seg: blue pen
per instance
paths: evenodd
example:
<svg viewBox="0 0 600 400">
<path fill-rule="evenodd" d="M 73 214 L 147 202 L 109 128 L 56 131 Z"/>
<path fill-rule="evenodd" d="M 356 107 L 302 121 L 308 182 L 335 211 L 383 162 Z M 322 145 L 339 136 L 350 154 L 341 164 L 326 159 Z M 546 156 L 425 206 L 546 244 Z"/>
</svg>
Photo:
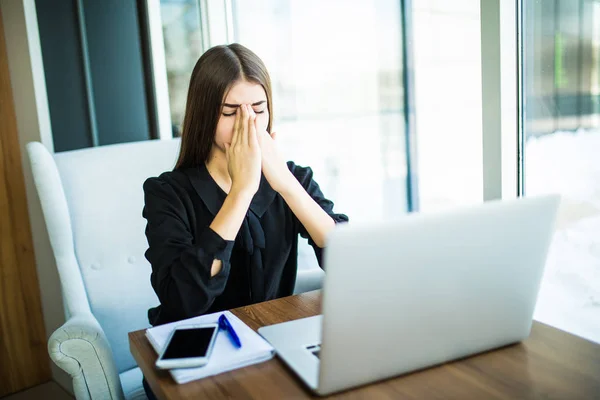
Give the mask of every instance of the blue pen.
<svg viewBox="0 0 600 400">
<path fill-rule="evenodd" d="M 231 340 L 236 347 L 241 348 L 242 345 L 240 340 L 230 323 L 223 313 L 221 315 L 218 320 L 219 328 L 228 332 L 231 339 Z"/>
</svg>

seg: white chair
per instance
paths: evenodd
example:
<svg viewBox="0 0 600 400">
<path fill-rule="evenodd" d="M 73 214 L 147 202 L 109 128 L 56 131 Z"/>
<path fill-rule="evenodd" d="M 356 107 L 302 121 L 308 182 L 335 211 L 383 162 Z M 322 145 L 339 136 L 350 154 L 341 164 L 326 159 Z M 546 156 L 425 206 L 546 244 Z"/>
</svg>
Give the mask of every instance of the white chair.
<svg viewBox="0 0 600 400">
<path fill-rule="evenodd" d="M 173 168 L 179 147 L 179 139 L 161 141 L 157 140 L 108 146 L 51 154 L 41 143 L 33 142 L 27 145 L 35 182 L 60 278 L 66 317 L 66 322 L 50 336 L 48 346 L 51 359 L 72 377 L 74 393 L 78 399 L 146 399 L 141 383 L 142 375 L 129 351 L 128 332 L 148 327 L 147 310 L 159 303 L 150 283 L 151 267 L 143 255 L 148 246 L 144 233 L 145 221 L 142 217 L 143 199 L 142 185 L 145 179 Z M 314 259 L 306 258 L 313 250 L 303 243 L 300 256 L 301 264 L 297 278 L 296 293 L 320 288 L 323 276 Z"/>
</svg>

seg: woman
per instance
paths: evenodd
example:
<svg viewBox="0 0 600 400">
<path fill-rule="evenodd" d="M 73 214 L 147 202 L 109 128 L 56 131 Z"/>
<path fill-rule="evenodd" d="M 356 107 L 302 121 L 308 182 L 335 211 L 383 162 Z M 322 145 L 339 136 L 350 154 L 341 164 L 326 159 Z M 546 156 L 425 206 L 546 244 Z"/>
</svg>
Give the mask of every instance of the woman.
<svg viewBox="0 0 600 400">
<path fill-rule="evenodd" d="M 298 233 L 307 239 L 314 249 L 320 266 L 325 239 L 336 223 L 348 221 L 346 215 L 333 213 L 333 203 L 325 198 L 313 178 L 311 169 L 284 162 L 277 150 L 275 132 L 271 133 L 273 110 L 270 78 L 262 61 L 251 51 L 239 44 L 212 47 L 200 57 L 192 73 L 188 95 L 179 157 L 174 170 L 144 182 L 145 204 L 143 215 L 147 220 L 146 234 L 149 245 L 146 256 L 152 267 L 151 282 L 161 305 L 148 311 L 150 324 L 157 325 L 293 294 L 297 269 Z M 152 396 L 144 380 L 148 395 Z"/>
<path fill-rule="evenodd" d="M 345 215 L 333 213 L 333 203 L 325 198 L 312 176 L 311 169 L 284 162 L 277 150 L 275 133 L 270 133 L 273 113 L 270 78 L 262 61 L 251 51 L 239 44 L 212 47 L 200 57 L 192 73 L 183 125 L 180 154 L 174 170 L 144 182 L 145 202 L 143 215 L 147 220 L 146 234 L 149 244 L 146 256 L 152 267 L 151 283 L 161 303 L 148 311 L 150 324 L 156 325 L 272 299 L 292 294 L 296 278 L 298 234 L 308 238 L 321 265 L 325 239 L 336 223 L 349 220 Z"/>
</svg>

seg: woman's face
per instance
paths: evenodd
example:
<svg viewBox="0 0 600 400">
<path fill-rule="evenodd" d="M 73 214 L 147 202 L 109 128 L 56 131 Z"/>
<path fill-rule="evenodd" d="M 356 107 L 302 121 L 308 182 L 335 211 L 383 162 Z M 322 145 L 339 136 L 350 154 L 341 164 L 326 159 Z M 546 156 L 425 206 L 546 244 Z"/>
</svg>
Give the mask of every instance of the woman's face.
<svg viewBox="0 0 600 400">
<path fill-rule="evenodd" d="M 256 123 L 258 131 L 266 131 L 269 119 L 269 113 L 267 105 L 267 97 L 263 87 L 259 84 L 240 80 L 234 83 L 224 99 L 222 111 L 217 124 L 215 139 L 214 144 L 220 151 L 225 152 L 225 148 L 224 144 L 231 144 L 233 133 L 233 129 L 236 116 L 235 114 L 240 104 L 250 104 L 256 114 Z"/>
</svg>

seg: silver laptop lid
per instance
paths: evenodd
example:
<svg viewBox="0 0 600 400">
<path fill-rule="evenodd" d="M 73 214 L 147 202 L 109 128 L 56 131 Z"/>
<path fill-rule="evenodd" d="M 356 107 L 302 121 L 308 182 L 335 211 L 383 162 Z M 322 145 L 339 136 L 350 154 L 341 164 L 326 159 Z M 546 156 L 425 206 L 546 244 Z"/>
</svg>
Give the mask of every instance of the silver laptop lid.
<svg viewBox="0 0 600 400">
<path fill-rule="evenodd" d="M 325 394 L 419 369 L 522 340 L 529 335 L 534 309 L 559 202 L 558 195 L 499 202 L 495 201 L 452 212 L 410 215 L 399 221 L 376 224 L 348 224 L 337 228 L 330 237 L 325 255 L 326 274 L 323 297 L 323 330 L 318 393 Z"/>
</svg>

